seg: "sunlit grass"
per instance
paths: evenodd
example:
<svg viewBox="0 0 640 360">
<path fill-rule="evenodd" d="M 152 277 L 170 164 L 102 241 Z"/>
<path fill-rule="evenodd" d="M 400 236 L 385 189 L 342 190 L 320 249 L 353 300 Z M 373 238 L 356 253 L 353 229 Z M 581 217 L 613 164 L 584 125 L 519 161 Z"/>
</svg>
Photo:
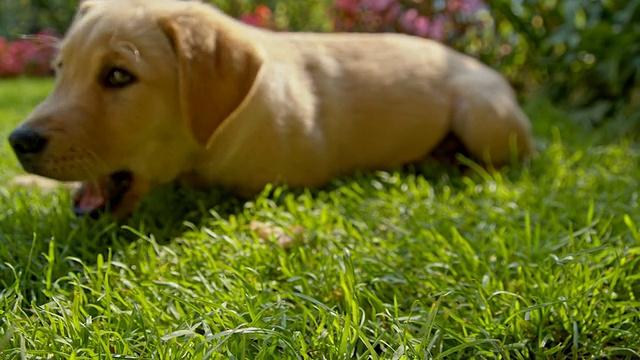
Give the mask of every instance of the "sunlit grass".
<svg viewBox="0 0 640 360">
<path fill-rule="evenodd" d="M 359 358 L 388 359 L 456 358 L 638 358 L 640 347 L 640 268 L 639 151 L 631 136 L 618 136 L 613 128 L 589 132 L 543 101 L 533 101 L 526 107 L 535 124 L 540 154 L 530 165 L 489 173 L 477 168 L 464 176 L 428 171 L 423 175 L 410 172 L 378 173 L 341 179 L 322 191 L 290 191 L 281 188 L 271 189 L 247 204 L 218 190 L 206 194 L 180 187 L 167 187 L 154 193 L 128 223 L 117 225 L 107 219 L 96 221 L 77 220 L 70 212 L 69 196 L 62 192 L 47 195 L 0 186 L 0 358 L 108 358 L 317 359 Z M 0 136 L 5 139 L 9 131 L 49 91 L 50 81 L 17 80 L 0 82 Z M 287 251 L 278 246 L 275 238 L 264 240 L 250 227 L 252 221 L 302 232 L 297 242 Z M 0 178 L 2 185 L 20 171 L 4 139 L 0 149 Z"/>
</svg>

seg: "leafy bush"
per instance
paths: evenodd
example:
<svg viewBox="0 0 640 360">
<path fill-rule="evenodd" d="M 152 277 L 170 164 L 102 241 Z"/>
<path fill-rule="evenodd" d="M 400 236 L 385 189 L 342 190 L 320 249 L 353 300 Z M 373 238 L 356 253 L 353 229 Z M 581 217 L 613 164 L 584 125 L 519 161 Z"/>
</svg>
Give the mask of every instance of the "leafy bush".
<svg viewBox="0 0 640 360">
<path fill-rule="evenodd" d="M 399 32 L 435 39 L 474 56 L 503 73 L 521 93 L 541 88 L 555 101 L 589 109 L 589 119 L 600 119 L 629 103 L 640 104 L 640 0 L 384 0 L 321 0 L 317 1 L 281 0 L 210 0 L 227 13 L 253 25 L 277 30 Z M 20 2 L 0 2 L 0 34 L 13 39 L 19 34 L 29 34 L 38 29 L 50 27 L 63 32 L 73 14 L 77 1 L 61 1 L 24 0 Z M 19 40 L 14 46 L 3 43 L 0 76 L 15 75 L 17 69 L 31 69 L 19 63 L 19 59 L 29 58 L 29 46 Z"/>
<path fill-rule="evenodd" d="M 476 57 L 505 74 L 520 91 L 542 88 L 552 100 L 588 110 L 581 113 L 584 119 L 593 122 L 599 121 L 630 103 L 638 105 L 640 100 L 640 0 L 623 1 L 619 0 L 594 1 L 590 0 L 484 0 L 444 0 L 436 1 L 414 0 L 335 0 L 334 29 L 339 31 L 402 32 L 438 40 Z"/>
<path fill-rule="evenodd" d="M 210 0 L 211 3 L 218 7 L 226 13 L 232 16 L 239 18 L 246 14 L 257 14 L 257 12 L 269 9 L 271 13 L 270 23 L 270 27 L 283 30 L 299 31 L 303 30 L 308 31 L 332 31 L 329 10 L 334 0 L 317 0 L 313 1 L 291 0 Z"/>
<path fill-rule="evenodd" d="M 595 109 L 613 109 L 619 100 L 628 98 L 634 88 L 640 86 L 640 1 L 630 1 L 625 4 L 621 1 L 611 1 L 595 2 L 589 6 L 578 3 L 574 0 L 565 2 L 560 8 L 565 22 L 552 30 L 551 35 L 543 40 L 541 49 L 547 61 L 540 65 L 545 67 L 549 73 L 548 77 L 552 83 L 558 84 L 552 95 L 557 99 L 565 98 L 579 105 L 593 105 Z M 560 61 L 553 62 L 557 57 Z"/>
<path fill-rule="evenodd" d="M 13 41 L 23 35 L 32 35 L 43 29 L 52 29 L 57 33 L 62 34 L 67 28 L 74 14 L 76 7 L 80 0 L 2 0 L 0 3 L 0 36 Z"/>
<path fill-rule="evenodd" d="M 511 44 L 518 58 L 510 64 L 529 72 L 529 77 L 544 85 L 548 95 L 555 101 L 590 109 L 588 120 L 593 121 L 601 119 L 630 102 L 640 85 L 640 0 L 605 0 L 601 1 L 581 0 L 524 0 L 517 2 L 509 0 L 486 0 L 493 10 L 501 43 Z"/>
</svg>

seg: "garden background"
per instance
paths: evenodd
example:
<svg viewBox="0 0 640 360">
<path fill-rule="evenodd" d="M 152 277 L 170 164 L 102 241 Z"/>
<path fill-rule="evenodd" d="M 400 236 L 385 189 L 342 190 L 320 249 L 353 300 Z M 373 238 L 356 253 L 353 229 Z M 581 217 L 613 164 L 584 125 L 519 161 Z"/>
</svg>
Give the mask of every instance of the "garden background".
<svg viewBox="0 0 640 360">
<path fill-rule="evenodd" d="M 73 218 L 66 192 L 40 193 L 12 188 L 8 181 L 21 171 L 4 139 L 0 144 L 0 358 L 237 358 L 380 359 L 457 358 L 640 358 L 640 210 L 638 204 L 640 169 L 640 0 L 220 0 L 213 3 L 244 22 L 276 30 L 403 32 L 440 41 L 478 58 L 508 77 L 533 123 L 539 156 L 527 165 L 488 172 L 465 159 L 472 172 L 460 175 L 438 167 L 412 171 L 381 172 L 339 179 L 326 189 L 296 192 L 283 188 L 270 188 L 245 204 L 217 190 L 207 195 L 179 187 L 150 198 L 126 225 Z M 74 13 L 77 0 L 0 0 L 0 135 L 2 139 L 52 87 L 49 59 Z"/>
<path fill-rule="evenodd" d="M 286 0 L 220 0 L 213 2 L 224 11 L 254 25 L 280 30 L 303 31 L 345 31 L 402 32 L 435 39 L 476 57 L 505 74 L 520 93 L 526 95 L 542 86 L 550 100 L 583 108 L 583 120 L 596 123 L 624 108 L 626 103 L 640 104 L 640 44 L 640 1 L 636 0 L 395 0 L 328 0 L 308 1 Z M 47 73 L 47 40 L 28 40 L 9 42 L 23 35 L 46 34 L 63 34 L 73 15 L 78 0 L 3 0 L 0 4 L 0 49 L 0 76 L 10 76 L 24 72 L 37 75 Z"/>
</svg>

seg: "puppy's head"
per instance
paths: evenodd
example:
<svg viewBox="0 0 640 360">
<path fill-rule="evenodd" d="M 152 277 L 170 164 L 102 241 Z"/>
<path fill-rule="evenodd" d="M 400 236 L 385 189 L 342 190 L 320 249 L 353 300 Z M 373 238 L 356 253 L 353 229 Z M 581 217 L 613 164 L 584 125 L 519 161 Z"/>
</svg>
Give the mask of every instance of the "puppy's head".
<svg viewBox="0 0 640 360">
<path fill-rule="evenodd" d="M 257 50 L 236 31 L 228 27 L 241 26 L 218 12 L 202 4 L 186 2 L 150 0 L 90 0 L 81 4 L 75 19 L 63 41 L 55 64 L 57 76 L 53 91 L 10 136 L 10 142 L 26 171 L 63 181 L 84 181 L 75 205 L 81 213 L 109 205 L 113 214 L 123 215 L 129 212 L 137 200 L 150 186 L 171 181 L 189 169 L 190 157 L 205 147 L 215 131 L 237 111 L 248 97 L 255 82 L 261 63 Z"/>
</svg>

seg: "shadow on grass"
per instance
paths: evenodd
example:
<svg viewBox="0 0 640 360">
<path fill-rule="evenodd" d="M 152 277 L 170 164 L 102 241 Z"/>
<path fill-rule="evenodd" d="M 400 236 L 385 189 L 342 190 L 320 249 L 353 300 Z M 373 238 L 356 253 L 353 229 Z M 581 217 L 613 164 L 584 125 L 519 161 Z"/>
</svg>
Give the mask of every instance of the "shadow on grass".
<svg viewBox="0 0 640 360">
<path fill-rule="evenodd" d="M 60 287 L 68 279 L 83 273 L 98 274 L 114 255 L 126 257 L 115 259 L 131 265 L 125 255 L 142 251 L 164 251 L 156 245 L 166 245 L 182 238 L 209 236 L 202 231 L 205 227 L 214 232 L 218 232 L 219 222 L 244 216 L 250 219 L 255 215 L 255 208 L 249 204 L 266 199 L 279 207 L 291 197 L 312 201 L 330 196 L 343 196 L 345 191 L 357 191 L 362 198 L 374 197 L 382 190 L 397 191 L 399 183 L 412 182 L 410 178 L 419 177 L 424 178 L 436 193 L 444 192 L 444 188 L 463 190 L 467 185 L 464 179 L 468 176 L 482 181 L 484 174 L 477 174 L 465 166 L 452 167 L 444 164 L 432 164 L 427 166 L 412 166 L 387 172 L 372 172 L 342 177 L 319 189 L 288 189 L 284 187 L 268 188 L 262 193 L 251 199 L 242 199 L 218 188 L 205 191 L 195 190 L 184 185 L 174 184 L 161 187 L 153 191 L 129 219 L 118 223 L 106 215 L 96 220 L 89 218 L 78 218 L 72 213 L 70 196 L 65 190 L 39 195 L 30 190 L 9 191 L 0 189 L 0 204 L 6 211 L 0 215 L 0 243 L 4 245 L 0 250 L 0 288 L 14 289 L 24 297 L 39 303 L 50 301 L 48 292 L 56 286 L 50 282 L 62 281 Z M 521 172 L 521 166 L 500 170 L 501 175 L 511 179 L 517 178 Z"/>
<path fill-rule="evenodd" d="M 197 190 L 181 184 L 172 184 L 160 187 L 148 195 L 134 214 L 125 220 L 117 222 L 107 216 L 94 220 L 88 218 L 80 220 L 69 215 L 69 221 L 80 223 L 87 227 L 86 237 L 91 238 L 101 245 L 102 252 L 122 241 L 129 242 L 138 240 L 142 236 L 153 234 L 154 240 L 160 244 L 165 244 L 191 230 L 197 230 L 210 224 L 218 218 L 227 219 L 232 216 L 238 216 L 243 213 L 245 204 L 255 201 L 258 197 L 265 197 L 277 204 L 288 194 L 296 197 L 309 195 L 314 199 L 320 192 L 333 192 L 343 187 L 358 186 L 363 187 L 366 194 L 371 186 L 372 193 L 374 180 L 387 172 L 369 172 L 340 177 L 323 187 L 312 189 L 301 188 L 297 189 L 290 189 L 285 186 L 277 187 L 268 186 L 262 193 L 249 198 L 241 198 L 220 188 L 214 188 L 207 190 Z M 422 176 L 437 188 L 442 186 L 463 187 L 461 179 L 468 168 L 461 166 L 453 168 L 438 164 L 423 167 L 409 166 L 389 172 L 399 172 L 401 177 L 414 176 Z M 386 186 L 377 181 L 375 186 Z"/>
<path fill-rule="evenodd" d="M 101 247 L 95 250 L 103 254 L 112 246 L 123 243 L 132 242 L 152 234 L 154 241 L 160 244 L 166 244 L 190 231 L 197 231 L 212 224 L 217 218 L 226 219 L 232 216 L 240 216 L 244 211 L 245 205 L 254 201 L 259 197 L 264 197 L 278 205 L 285 196 L 291 195 L 295 197 L 308 196 L 315 198 L 322 192 L 332 192 L 344 187 L 359 187 L 363 189 L 364 194 L 375 193 L 379 188 L 392 185 L 379 180 L 389 178 L 389 174 L 398 174 L 401 180 L 410 177 L 422 177 L 438 190 L 446 186 L 454 189 L 463 189 L 466 185 L 462 179 L 467 176 L 480 177 L 492 176 L 485 169 L 463 157 L 459 157 L 462 161 L 447 162 L 431 163 L 427 165 L 414 164 L 387 171 L 357 173 L 352 175 L 339 177 L 323 187 L 311 189 L 305 188 L 290 189 L 285 186 L 275 187 L 269 186 L 261 193 L 249 198 L 241 198 L 232 193 L 220 188 L 214 188 L 207 190 L 199 190 L 177 183 L 159 187 L 150 193 L 132 216 L 118 223 L 106 216 L 96 220 L 88 219 L 75 219 L 71 214 L 69 221 L 83 223 L 87 228 L 86 238 L 94 239 Z M 519 177 L 521 166 L 504 167 L 498 171 L 513 180 Z"/>
<path fill-rule="evenodd" d="M 182 235 L 185 231 L 199 229 L 219 217 L 224 218 L 241 213 L 246 200 L 237 197 L 233 194 L 220 188 L 214 188 L 206 190 L 198 190 L 178 183 L 160 187 L 151 192 L 132 216 L 120 223 L 121 235 L 133 241 L 140 237 L 128 229 L 132 229 L 147 234 L 154 234 L 155 240 L 162 244 Z"/>
</svg>

